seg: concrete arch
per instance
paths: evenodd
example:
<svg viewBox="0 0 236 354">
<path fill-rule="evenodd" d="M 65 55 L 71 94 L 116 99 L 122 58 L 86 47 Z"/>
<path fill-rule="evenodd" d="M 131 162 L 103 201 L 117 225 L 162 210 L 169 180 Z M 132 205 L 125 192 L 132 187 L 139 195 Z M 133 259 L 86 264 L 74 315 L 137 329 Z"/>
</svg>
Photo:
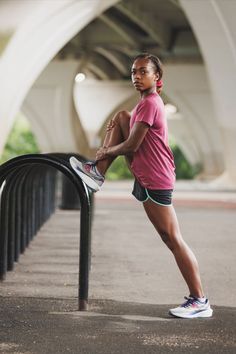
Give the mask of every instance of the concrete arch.
<svg viewBox="0 0 236 354">
<path fill-rule="evenodd" d="M 1 58 L 0 67 L 0 95 L 1 99 L 0 112 L 0 150 L 1 152 L 14 118 L 29 90 L 32 85 L 41 72 L 60 49 L 80 30 L 93 19 L 109 7 L 116 3 L 118 0 L 109 0 L 105 1 L 101 0 L 93 1 L 89 3 L 85 0 L 54 0 L 47 2 L 39 2 L 34 11 L 28 19 L 15 33 L 9 43 Z"/>
<path fill-rule="evenodd" d="M 100 144 L 99 134 L 98 133 L 103 125 L 107 117 L 114 111 L 114 107 L 116 107 L 133 94 L 133 89 L 131 83 L 126 81 L 99 80 L 87 79 L 82 82 L 77 84 L 75 87 L 74 93 L 75 105 L 78 112 L 82 124 L 87 134 L 89 142 L 91 148 L 96 149 Z"/>
<path fill-rule="evenodd" d="M 222 1 L 218 0 L 202 1 L 197 1 L 179 0 L 195 33 L 204 58 L 213 96 L 217 119 L 219 125 L 222 141 L 222 147 L 225 165 L 225 171 L 221 177 L 214 182 L 215 185 L 229 187 L 236 187 L 236 157 L 235 153 L 236 149 L 236 123 L 235 118 L 236 114 L 235 97 L 236 67 L 236 25 L 233 14 L 236 12 L 236 1 Z"/>
<path fill-rule="evenodd" d="M 105 118 L 102 124 L 98 133 L 102 141 L 104 140 L 106 132 L 106 126 L 108 122 L 112 119 L 117 112 L 123 111 L 125 110 L 131 112 L 134 107 L 137 103 L 139 98 L 137 94 L 138 93 L 133 93 L 133 90 L 130 90 L 130 94 L 123 100 L 116 105 L 109 113 Z"/>
<path fill-rule="evenodd" d="M 64 152 L 79 151 L 80 154 L 89 155 L 89 149 L 86 135 L 80 123 L 78 115 L 74 107 L 73 97 L 74 81 L 79 65 L 78 61 L 72 60 L 62 61 L 52 60 L 43 71 L 30 90 L 22 106 L 22 110 L 26 115 L 31 123 L 34 132 L 42 152 Z"/>
</svg>

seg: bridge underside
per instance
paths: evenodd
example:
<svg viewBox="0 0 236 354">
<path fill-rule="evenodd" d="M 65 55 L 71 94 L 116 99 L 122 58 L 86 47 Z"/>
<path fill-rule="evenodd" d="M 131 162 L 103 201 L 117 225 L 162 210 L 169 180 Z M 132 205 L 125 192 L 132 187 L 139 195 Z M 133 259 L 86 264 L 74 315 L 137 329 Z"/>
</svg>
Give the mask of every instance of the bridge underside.
<svg viewBox="0 0 236 354">
<path fill-rule="evenodd" d="M 4 145 L 17 112 L 20 108 L 30 121 L 40 146 L 43 152 L 58 151 L 73 151 L 92 156 L 104 133 L 105 122 L 119 109 L 132 109 L 138 98 L 130 83 L 130 67 L 134 56 L 143 51 L 147 51 L 159 56 L 164 64 L 164 85 L 163 100 L 177 107 L 177 112 L 168 114 L 169 131 L 175 138 L 192 165 L 200 163 L 203 167 L 202 177 L 209 178 L 222 177 L 213 183 L 223 186 L 235 187 L 236 183 L 236 159 L 234 155 L 236 130 L 233 86 L 235 81 L 235 62 L 234 58 L 235 42 L 232 14 L 236 9 L 235 2 L 216 0 L 211 1 L 159 0 L 98 1 L 89 3 L 71 0 L 69 1 L 47 1 L 31 10 L 31 16 L 14 31 L 1 36 L 1 26 L 0 35 L 2 47 L 8 39 L 8 47 L 2 50 L 0 94 L 3 98 L 0 107 L 0 130 L 1 150 Z M 75 77 L 78 72 L 83 72 L 87 76 L 83 82 L 75 83 Z M 22 6 L 31 6 L 26 2 L 22 1 Z M 219 46 L 223 47 L 223 53 L 219 54 Z"/>
</svg>

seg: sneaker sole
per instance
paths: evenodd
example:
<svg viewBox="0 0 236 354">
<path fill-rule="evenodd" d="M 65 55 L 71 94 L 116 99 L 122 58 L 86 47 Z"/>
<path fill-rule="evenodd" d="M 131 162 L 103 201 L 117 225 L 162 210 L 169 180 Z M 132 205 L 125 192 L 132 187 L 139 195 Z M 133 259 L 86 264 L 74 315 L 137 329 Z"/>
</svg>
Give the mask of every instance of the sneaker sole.
<svg viewBox="0 0 236 354">
<path fill-rule="evenodd" d="M 76 173 L 82 180 L 87 186 L 95 192 L 99 191 L 100 189 L 100 188 L 96 182 L 90 177 L 83 172 L 79 170 L 75 162 L 75 158 L 73 157 L 72 156 L 69 160 L 71 166 Z"/>
<path fill-rule="evenodd" d="M 212 317 L 213 311 L 210 307 L 209 309 L 203 310 L 191 315 L 192 314 L 179 314 L 171 313 L 173 312 L 169 311 L 169 314 L 174 317 L 181 318 L 191 319 L 192 318 L 207 318 Z"/>
</svg>

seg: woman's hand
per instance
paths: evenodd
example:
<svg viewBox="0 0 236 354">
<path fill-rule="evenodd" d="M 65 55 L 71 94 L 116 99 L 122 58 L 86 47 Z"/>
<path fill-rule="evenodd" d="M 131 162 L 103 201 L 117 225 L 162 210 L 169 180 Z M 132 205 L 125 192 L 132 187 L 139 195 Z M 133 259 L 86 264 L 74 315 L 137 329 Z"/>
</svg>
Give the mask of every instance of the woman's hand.
<svg viewBox="0 0 236 354">
<path fill-rule="evenodd" d="M 107 125 L 106 130 L 107 132 L 111 130 L 116 124 L 114 120 L 110 120 Z"/>
<path fill-rule="evenodd" d="M 108 147 L 102 147 L 98 149 L 96 153 L 96 161 L 102 160 L 108 157 L 107 153 Z"/>
</svg>

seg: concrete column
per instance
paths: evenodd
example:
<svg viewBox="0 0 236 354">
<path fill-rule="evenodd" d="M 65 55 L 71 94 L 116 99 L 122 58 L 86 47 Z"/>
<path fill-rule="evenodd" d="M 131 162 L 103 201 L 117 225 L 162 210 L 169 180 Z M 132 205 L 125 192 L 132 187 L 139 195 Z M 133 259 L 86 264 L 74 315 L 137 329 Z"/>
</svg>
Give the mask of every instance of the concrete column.
<svg viewBox="0 0 236 354">
<path fill-rule="evenodd" d="M 167 114 L 167 120 L 169 131 L 169 135 L 172 135 L 188 161 L 192 166 L 203 163 L 201 155 L 195 140 L 191 138 L 190 132 L 183 116 L 179 113 L 174 113 L 176 114 Z"/>
<path fill-rule="evenodd" d="M 221 139 L 218 145 L 222 144 L 222 148 L 225 164 L 225 171 L 220 178 L 215 181 L 215 185 L 226 187 L 236 187 L 236 119 L 235 91 L 236 73 L 236 25 L 233 14 L 236 14 L 236 2 L 229 0 L 211 0 L 207 1 L 203 0 L 179 0 L 193 29 L 202 52 L 205 62 L 213 96 L 221 135 Z"/>
<path fill-rule="evenodd" d="M 199 161 L 203 167 L 202 178 L 209 178 L 217 176 L 223 171 L 224 165 L 222 154 L 222 137 L 221 137 L 213 106 L 213 102 L 204 66 L 199 64 L 166 64 L 164 74 L 164 91 L 166 95 L 177 108 L 182 118 L 182 125 L 179 121 L 179 134 L 176 130 L 176 135 L 187 141 L 181 143 L 179 137 L 178 141 L 181 146 L 193 146 L 199 157 Z M 184 135 L 180 133 L 181 125 L 184 130 Z M 172 134 L 175 136 L 174 126 L 173 127 Z"/>
</svg>

